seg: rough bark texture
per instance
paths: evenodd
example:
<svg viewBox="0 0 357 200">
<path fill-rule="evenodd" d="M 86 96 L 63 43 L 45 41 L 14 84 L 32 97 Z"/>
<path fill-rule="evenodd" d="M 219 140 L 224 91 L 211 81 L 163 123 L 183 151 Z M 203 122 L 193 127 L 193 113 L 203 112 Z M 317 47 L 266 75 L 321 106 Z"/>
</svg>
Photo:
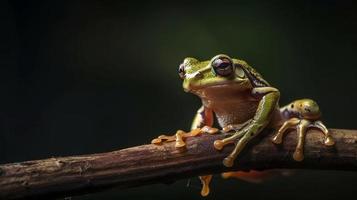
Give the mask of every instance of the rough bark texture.
<svg viewBox="0 0 357 200">
<path fill-rule="evenodd" d="M 296 163 L 292 158 L 296 143 L 296 134 L 292 133 L 287 135 L 282 145 L 274 145 L 270 140 L 272 135 L 267 131 L 249 145 L 238 158 L 233 168 L 225 168 L 222 164 L 222 160 L 232 149 L 233 145 L 229 145 L 221 151 L 215 150 L 212 144 L 214 140 L 224 138 L 225 134 L 211 135 L 205 135 L 187 139 L 187 150 L 179 150 L 174 148 L 174 143 L 169 143 L 162 145 L 146 145 L 105 153 L 78 156 L 51 158 L 47 159 L 0 165 L 0 199 L 17 198 L 40 198 L 61 197 L 92 192 L 112 187 L 123 188 L 155 183 L 169 183 L 176 180 L 201 175 L 229 171 L 233 169 L 246 170 L 254 169 L 259 170 L 278 168 L 330 169 L 331 170 L 357 170 L 357 131 L 351 130 L 331 129 L 332 135 L 336 142 L 335 147 L 327 147 L 322 144 L 322 135 L 319 131 L 311 130 L 307 133 L 305 151 L 305 161 Z"/>
</svg>

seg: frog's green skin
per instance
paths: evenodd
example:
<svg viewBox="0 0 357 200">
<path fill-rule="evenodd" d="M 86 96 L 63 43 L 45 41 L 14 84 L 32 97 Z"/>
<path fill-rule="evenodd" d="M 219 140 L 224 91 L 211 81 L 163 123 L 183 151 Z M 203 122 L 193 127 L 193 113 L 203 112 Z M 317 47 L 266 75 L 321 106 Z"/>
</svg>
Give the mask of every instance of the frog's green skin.
<svg viewBox="0 0 357 200">
<path fill-rule="evenodd" d="M 258 73 L 244 61 L 239 59 L 233 59 L 226 55 L 220 54 L 207 61 L 200 61 L 194 58 L 186 58 L 180 66 L 180 75 L 183 79 L 183 87 L 186 92 L 190 92 L 201 98 L 202 102 L 202 106 L 198 111 L 193 121 L 192 129 L 213 125 L 213 116 L 215 115 L 221 127 L 225 132 L 232 132 L 232 136 L 224 139 L 215 141 L 214 145 L 216 149 L 222 149 L 226 144 L 235 143 L 235 147 L 231 154 L 223 160 L 223 164 L 228 167 L 232 166 L 236 158 L 248 142 L 268 126 L 276 129 L 277 133 L 274 137 L 272 141 L 278 144 L 282 142 L 282 136 L 287 129 L 296 127 L 298 134 L 298 143 L 293 158 L 298 161 L 303 160 L 303 150 L 305 133 L 307 128 L 314 127 L 321 129 L 325 136 L 325 145 L 333 145 L 334 143 L 327 129 L 319 119 L 320 115 L 320 111 L 318 106 L 313 100 L 307 99 L 297 100 L 281 108 L 278 105 L 280 94 L 279 90 L 273 87 Z M 221 61 L 225 63 L 222 76 L 216 72 L 214 66 L 218 66 Z"/>
</svg>

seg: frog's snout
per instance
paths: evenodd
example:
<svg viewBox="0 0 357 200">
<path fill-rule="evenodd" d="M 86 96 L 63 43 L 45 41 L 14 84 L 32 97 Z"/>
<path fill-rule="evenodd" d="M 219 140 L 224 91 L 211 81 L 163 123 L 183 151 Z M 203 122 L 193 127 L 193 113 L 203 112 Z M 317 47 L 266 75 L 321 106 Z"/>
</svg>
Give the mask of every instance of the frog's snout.
<svg viewBox="0 0 357 200">
<path fill-rule="evenodd" d="M 188 57 L 184 59 L 184 60 L 179 66 L 178 72 L 181 79 L 183 79 L 198 78 L 202 77 L 202 75 L 198 70 L 198 73 L 196 73 L 188 74 L 187 71 L 188 66 L 190 66 L 200 61 L 196 60 L 198 59 Z"/>
<path fill-rule="evenodd" d="M 199 62 L 197 59 L 190 57 L 186 57 L 188 58 L 185 58 L 182 64 L 184 64 L 186 67 L 186 65 L 190 65 L 195 64 Z"/>
<path fill-rule="evenodd" d="M 185 74 L 185 78 L 188 79 L 193 79 L 202 78 L 203 76 L 203 74 L 199 71 L 197 71 L 193 73 L 189 73 Z"/>
</svg>

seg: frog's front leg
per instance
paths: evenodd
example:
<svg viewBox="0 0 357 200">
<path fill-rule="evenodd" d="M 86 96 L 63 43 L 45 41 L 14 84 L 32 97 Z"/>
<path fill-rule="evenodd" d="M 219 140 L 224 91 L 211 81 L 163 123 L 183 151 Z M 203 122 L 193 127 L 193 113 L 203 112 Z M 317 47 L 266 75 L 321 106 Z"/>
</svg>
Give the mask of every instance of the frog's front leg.
<svg viewBox="0 0 357 200">
<path fill-rule="evenodd" d="M 194 137 L 199 135 L 202 133 L 214 134 L 218 132 L 218 128 L 213 128 L 211 127 L 213 123 L 213 113 L 211 109 L 206 108 L 202 106 L 197 112 L 195 116 L 191 127 L 191 131 L 189 132 L 185 132 L 181 130 L 178 130 L 175 135 L 167 136 L 169 135 L 161 135 L 150 142 L 153 144 L 160 144 L 164 142 L 168 142 L 175 141 L 175 147 L 177 148 L 181 148 L 186 146 L 185 139 L 189 137 Z"/>
<path fill-rule="evenodd" d="M 224 159 L 223 164 L 227 167 L 232 167 L 236 158 L 250 140 L 256 136 L 269 124 L 272 114 L 276 108 L 280 95 L 279 91 L 275 88 L 271 87 L 259 87 L 252 90 L 252 94 L 255 96 L 262 96 L 260 101 L 256 112 L 254 117 L 250 120 L 248 124 L 247 124 L 237 131 L 231 136 L 222 140 L 217 140 L 213 143 L 216 149 L 220 150 L 227 144 L 235 142 L 239 139 L 235 146 L 235 147 L 231 154 Z"/>
</svg>

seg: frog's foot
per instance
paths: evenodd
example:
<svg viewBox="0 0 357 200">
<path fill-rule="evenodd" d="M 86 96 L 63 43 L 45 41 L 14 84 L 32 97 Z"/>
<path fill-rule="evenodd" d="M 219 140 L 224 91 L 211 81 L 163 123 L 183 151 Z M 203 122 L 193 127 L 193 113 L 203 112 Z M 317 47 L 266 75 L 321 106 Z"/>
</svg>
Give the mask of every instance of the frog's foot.
<svg viewBox="0 0 357 200">
<path fill-rule="evenodd" d="M 304 149 L 305 137 L 307 129 L 311 127 L 320 129 L 324 134 L 324 144 L 328 146 L 331 146 L 335 144 L 333 139 L 330 134 L 328 130 L 325 126 L 321 121 L 311 121 L 306 119 L 292 118 L 288 120 L 284 122 L 284 123 L 273 137 L 272 142 L 276 144 L 281 144 L 283 136 L 286 131 L 287 130 L 291 128 L 296 128 L 298 136 L 298 142 L 295 151 L 293 155 L 294 160 L 298 161 L 302 161 L 304 159 L 304 155 L 303 153 Z"/>
<path fill-rule="evenodd" d="M 249 129 L 244 129 L 244 128 L 238 131 L 235 131 L 235 133 L 229 137 L 225 138 L 221 140 L 216 140 L 214 143 L 214 147 L 218 150 L 224 149 L 223 148 L 224 146 L 228 144 L 236 143 L 236 145 L 234 149 L 231 153 L 231 154 L 226 157 L 223 161 L 223 164 L 227 167 L 232 167 L 235 159 L 245 146 L 252 137 L 252 135 L 246 133 L 250 132 L 249 131 Z M 236 142 L 237 140 L 239 141 L 237 142 Z"/>
<path fill-rule="evenodd" d="M 185 139 L 189 137 L 194 137 L 199 135 L 203 133 L 214 134 L 218 132 L 219 131 L 217 128 L 213 128 L 208 126 L 203 126 L 205 127 L 194 129 L 189 132 L 185 132 L 181 130 L 178 130 L 175 135 L 169 136 L 165 135 L 161 135 L 150 142 L 153 144 L 162 144 L 163 142 L 167 142 L 176 141 L 175 146 L 177 148 L 181 148 L 186 146 Z"/>
</svg>

